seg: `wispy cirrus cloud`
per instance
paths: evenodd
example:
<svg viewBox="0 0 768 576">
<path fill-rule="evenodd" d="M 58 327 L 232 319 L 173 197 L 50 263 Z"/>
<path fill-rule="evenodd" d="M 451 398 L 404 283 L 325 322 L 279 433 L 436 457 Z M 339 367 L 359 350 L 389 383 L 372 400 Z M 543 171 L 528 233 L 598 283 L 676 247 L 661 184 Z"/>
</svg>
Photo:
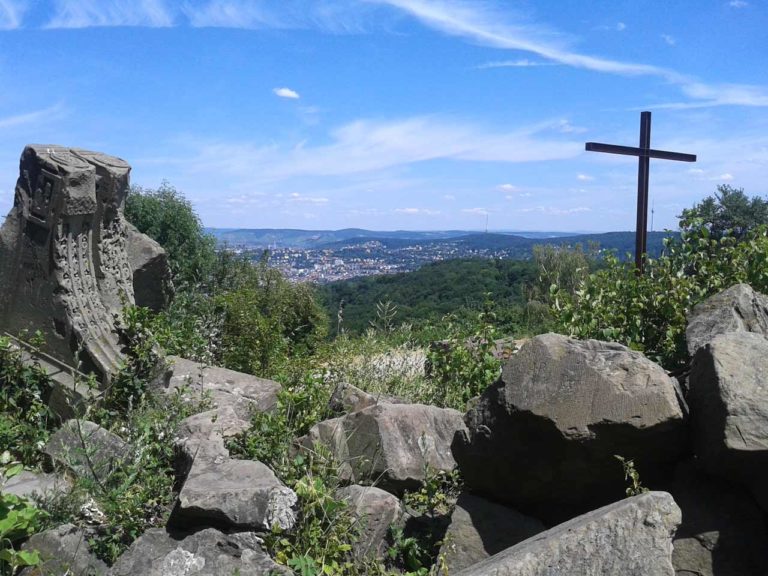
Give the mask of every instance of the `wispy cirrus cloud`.
<svg viewBox="0 0 768 576">
<path fill-rule="evenodd" d="M 169 27 L 175 25 L 174 10 L 163 0 L 53 0 L 53 15 L 45 26 L 47 28 L 80 28 L 126 26 Z"/>
<path fill-rule="evenodd" d="M 463 0 L 366 0 L 379 4 L 390 6 L 410 15 L 425 25 L 444 33 L 495 48 L 528 52 L 550 61 L 569 66 L 604 73 L 632 76 L 655 76 L 671 84 L 679 86 L 683 93 L 696 102 L 667 104 L 666 107 L 684 107 L 690 104 L 696 107 L 704 107 L 728 105 L 745 106 L 768 106 L 768 88 L 761 86 L 730 84 L 706 84 L 692 77 L 668 68 L 642 63 L 627 62 L 583 54 L 572 49 L 559 38 L 535 26 L 513 22 L 499 9 L 495 8 L 494 4 Z"/>
<path fill-rule="evenodd" d="M 0 30 L 10 30 L 20 28 L 23 16 L 29 7 L 29 2 L 26 0 L 0 0 Z"/>
<path fill-rule="evenodd" d="M 561 64 L 555 62 L 539 60 L 532 60 L 521 58 L 522 59 L 495 61 L 487 62 L 479 65 L 478 69 L 485 69 L 511 67 L 523 68 L 547 66 L 556 66 Z"/>
<path fill-rule="evenodd" d="M 330 132 L 330 143 L 315 145 L 303 141 L 292 147 L 278 146 L 259 146 L 249 142 L 229 143 L 201 143 L 192 162 L 200 170 L 218 170 L 231 175 L 260 173 L 266 178 L 284 178 L 298 176 L 333 176 L 359 174 L 433 160 L 445 160 L 479 162 L 528 162 L 571 158 L 581 154 L 583 147 L 582 143 L 547 136 L 551 122 L 509 132 L 489 130 L 482 126 L 437 117 L 427 116 L 386 121 L 363 119 L 346 124 Z"/>
<path fill-rule="evenodd" d="M 63 114 L 64 108 L 60 103 L 56 105 L 42 109 L 4 117 L 0 117 L 0 129 L 5 129 L 47 122 Z"/>
</svg>

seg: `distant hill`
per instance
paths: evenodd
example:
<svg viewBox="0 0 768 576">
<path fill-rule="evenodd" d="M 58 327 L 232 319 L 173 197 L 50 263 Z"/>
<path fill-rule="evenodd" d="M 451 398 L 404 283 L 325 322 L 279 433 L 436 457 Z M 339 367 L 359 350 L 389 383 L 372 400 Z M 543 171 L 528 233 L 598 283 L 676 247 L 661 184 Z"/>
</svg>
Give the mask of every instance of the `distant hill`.
<svg viewBox="0 0 768 576">
<path fill-rule="evenodd" d="M 376 231 L 354 228 L 335 230 L 268 229 L 250 229 L 206 228 L 205 231 L 216 238 L 220 243 L 235 246 L 246 246 L 253 249 L 274 247 L 283 248 L 323 248 L 330 245 L 357 240 L 362 242 L 374 240 L 399 240 L 421 242 L 446 239 L 479 234 L 475 231 L 458 230 L 436 231 L 409 231 L 405 230 L 387 231 Z M 493 234 L 505 235 L 514 234 L 521 237 L 546 239 L 571 236 L 575 233 L 541 231 L 537 232 L 503 233 L 494 232 Z"/>
<path fill-rule="evenodd" d="M 395 249 L 418 245 L 427 246 L 437 245 L 460 248 L 462 252 L 479 251 L 505 251 L 505 257 L 515 259 L 527 259 L 531 257 L 533 246 L 539 244 L 572 245 L 581 244 L 585 247 L 594 242 L 602 250 L 615 250 L 620 258 L 624 258 L 627 253 L 634 253 L 635 239 L 635 232 L 611 232 L 598 234 L 585 234 L 566 236 L 532 238 L 511 234 L 489 233 L 467 233 L 455 237 L 432 239 L 385 238 L 373 236 L 368 236 L 327 243 L 322 247 L 332 249 L 353 248 L 357 245 L 362 245 L 372 241 L 379 241 L 384 248 Z M 662 251 L 664 238 L 677 233 L 659 232 L 649 232 L 647 242 L 649 255 L 657 257 Z"/>
</svg>

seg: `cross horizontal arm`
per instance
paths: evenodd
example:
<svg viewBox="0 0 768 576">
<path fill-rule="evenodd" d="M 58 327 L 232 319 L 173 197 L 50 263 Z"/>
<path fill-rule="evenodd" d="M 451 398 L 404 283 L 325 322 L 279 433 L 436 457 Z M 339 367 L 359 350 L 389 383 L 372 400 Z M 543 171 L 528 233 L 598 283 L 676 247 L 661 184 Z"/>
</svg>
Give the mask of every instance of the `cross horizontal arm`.
<svg viewBox="0 0 768 576">
<path fill-rule="evenodd" d="M 645 149 L 634 147 L 607 144 L 591 142 L 587 142 L 585 146 L 585 151 L 603 152 L 616 154 L 654 158 L 687 162 L 696 162 L 697 158 L 696 155 L 666 151 L 651 149 Z"/>
</svg>

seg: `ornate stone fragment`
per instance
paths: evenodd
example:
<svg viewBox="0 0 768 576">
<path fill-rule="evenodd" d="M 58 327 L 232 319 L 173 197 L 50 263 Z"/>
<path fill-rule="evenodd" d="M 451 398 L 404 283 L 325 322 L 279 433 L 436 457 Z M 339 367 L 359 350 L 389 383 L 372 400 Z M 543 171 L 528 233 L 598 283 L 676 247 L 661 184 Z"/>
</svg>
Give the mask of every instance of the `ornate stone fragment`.
<svg viewBox="0 0 768 576">
<path fill-rule="evenodd" d="M 126 225 L 123 215 L 123 206 L 129 185 L 130 166 L 121 159 L 96 152 L 51 145 L 29 145 L 23 150 L 13 207 L 0 230 L 0 331 L 17 335 L 26 330 L 32 333 L 39 330 L 45 338 L 44 352 L 70 365 L 80 362 L 84 371 L 94 371 L 106 381 L 118 369 L 122 356 L 116 328 L 123 305 L 134 303 L 133 275 L 126 251 Z"/>
</svg>

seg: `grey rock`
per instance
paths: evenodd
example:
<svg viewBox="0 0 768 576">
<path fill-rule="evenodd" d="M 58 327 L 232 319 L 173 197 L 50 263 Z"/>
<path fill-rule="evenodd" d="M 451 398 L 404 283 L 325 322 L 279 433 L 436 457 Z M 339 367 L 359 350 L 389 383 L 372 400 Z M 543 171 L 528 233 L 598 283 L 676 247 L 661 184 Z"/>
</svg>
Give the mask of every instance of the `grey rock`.
<svg viewBox="0 0 768 576">
<path fill-rule="evenodd" d="M 693 356 L 697 350 L 706 344 L 716 336 L 728 332 L 750 332 L 768 336 L 768 297 L 754 291 L 748 284 L 737 284 L 709 298 L 694 307 L 689 317 L 686 332 L 687 345 L 689 354 Z"/>
<path fill-rule="evenodd" d="M 167 356 L 168 367 L 163 380 L 164 390 L 170 394 L 182 390 L 190 399 L 199 400 L 209 397 L 214 409 L 230 406 L 242 419 L 249 419 L 252 411 L 270 411 L 276 406 L 278 393 L 281 387 L 277 382 L 224 368 L 207 366 L 203 364 L 175 356 Z"/>
<path fill-rule="evenodd" d="M 717 336 L 698 351 L 694 357 L 689 378 L 690 387 L 689 400 L 691 406 L 694 448 L 704 467 L 711 474 L 752 486 L 756 499 L 768 510 L 768 431 L 768 339 L 758 334 L 746 332 L 731 332 Z"/>
<path fill-rule="evenodd" d="M 539 534 L 464 570 L 457 572 L 454 576 L 549 576 L 568 575 L 591 576 L 619 575 L 626 576 L 671 576 L 675 574 L 671 559 L 672 553 L 672 537 L 681 520 L 680 510 L 670 495 L 663 492 L 651 492 L 620 501 L 578 517 Z"/>
<path fill-rule="evenodd" d="M 357 525 L 360 529 L 359 540 L 353 544 L 353 553 L 358 559 L 369 558 L 382 558 L 388 547 L 387 537 L 391 526 L 402 524 L 405 512 L 401 503 L 397 497 L 381 489 L 370 486 L 353 485 L 339 489 L 337 496 L 349 502 L 350 508 L 357 521 Z"/>
<path fill-rule="evenodd" d="M 88 538 L 84 530 L 71 524 L 66 524 L 34 535 L 22 546 L 23 550 L 31 551 L 35 550 L 39 552 L 41 559 L 41 564 L 35 567 L 29 567 L 22 570 L 19 576 L 42 576 L 55 575 L 88 576 L 105 576 L 108 571 L 107 565 L 92 554 L 88 545 Z"/>
<path fill-rule="evenodd" d="M 270 469 L 261 462 L 226 458 L 220 461 L 212 461 L 198 457 L 193 463 L 179 495 L 178 505 L 174 513 L 174 524 L 187 526 L 191 524 L 212 524 L 243 529 L 269 530 L 275 525 L 284 530 L 290 530 L 295 523 L 294 508 L 297 502 L 297 495 L 281 483 Z"/>
<path fill-rule="evenodd" d="M 648 481 L 650 472 L 662 471 L 676 462 L 686 447 L 687 434 L 675 384 L 663 369 L 640 354 L 618 344 L 592 340 L 580 341 L 555 334 L 545 334 L 532 339 L 505 363 L 500 380 L 486 390 L 466 416 L 469 433 L 458 434 L 453 444 L 454 454 L 469 490 L 538 518 L 551 525 L 622 497 L 624 482 L 622 468 L 614 455 L 633 459 L 638 470 Z"/>
<path fill-rule="evenodd" d="M 445 564 L 451 573 L 471 566 L 545 530 L 544 525 L 538 520 L 521 514 L 515 510 L 489 501 L 465 492 L 459 496 L 441 547 L 439 556 L 444 558 Z"/>
<path fill-rule="evenodd" d="M 89 421 L 72 419 L 65 422 L 61 428 L 52 434 L 43 451 L 57 462 L 67 467 L 79 476 L 90 477 L 100 481 L 104 480 L 127 459 L 131 457 L 130 446 L 119 437 L 94 423 Z"/>
<path fill-rule="evenodd" d="M 67 480 L 57 475 L 25 470 L 19 474 L 5 481 L 0 487 L 0 492 L 11 494 L 25 498 L 31 498 L 35 496 L 42 496 L 65 493 L 69 491 L 71 487 Z"/>
<path fill-rule="evenodd" d="M 256 534 L 248 532 L 232 534 L 225 534 L 213 528 L 208 528 L 192 534 L 174 533 L 159 528 L 148 530 L 120 557 L 110 571 L 110 576 L 219 576 L 237 574 L 241 576 L 254 576 L 291 575 L 292 571 L 275 563 L 261 547 L 261 541 Z"/>
<path fill-rule="evenodd" d="M 766 575 L 768 571 L 768 535 L 762 514 L 756 502 L 743 490 L 724 481 L 708 476 L 693 460 L 680 465 L 676 471 L 674 483 L 670 487 L 670 491 L 682 512 L 682 523 L 675 534 L 672 561 L 678 575 L 717 576 Z"/>
<path fill-rule="evenodd" d="M 329 407 L 332 412 L 338 414 L 344 414 L 361 410 L 377 404 L 379 400 L 377 397 L 362 390 L 348 383 L 342 382 L 336 386 L 329 400 Z"/>
<path fill-rule="evenodd" d="M 400 494 L 406 489 L 418 487 L 425 478 L 425 473 L 428 468 L 432 471 L 450 471 L 457 466 L 449 446 L 457 431 L 466 431 L 461 415 L 458 411 L 417 404 L 378 404 L 357 412 L 317 424 L 301 442 L 307 447 L 319 443 L 329 448 L 336 461 L 342 464 L 340 472 L 343 477 L 357 483 L 374 483 L 381 488 L 395 494 Z"/>
<path fill-rule="evenodd" d="M 122 358 L 121 348 L 115 324 L 124 302 L 133 303 L 132 275 L 125 248 L 125 223 L 122 210 L 129 183 L 130 166 L 121 159 L 95 152 L 52 145 L 28 145 L 22 153 L 13 207 L 0 230 L 0 329 L 16 335 L 23 330 L 40 331 L 46 340 L 43 351 L 70 366 L 74 366 L 76 352 L 88 371 L 94 371 L 105 381 L 118 371 Z"/>
<path fill-rule="evenodd" d="M 171 271 L 165 251 L 155 240 L 140 232 L 131 224 L 126 221 L 126 247 L 128 260 L 133 274 L 132 279 L 136 305 L 149 308 L 156 311 L 164 309 L 170 301 L 173 294 L 173 288 L 171 278 Z"/>
</svg>

